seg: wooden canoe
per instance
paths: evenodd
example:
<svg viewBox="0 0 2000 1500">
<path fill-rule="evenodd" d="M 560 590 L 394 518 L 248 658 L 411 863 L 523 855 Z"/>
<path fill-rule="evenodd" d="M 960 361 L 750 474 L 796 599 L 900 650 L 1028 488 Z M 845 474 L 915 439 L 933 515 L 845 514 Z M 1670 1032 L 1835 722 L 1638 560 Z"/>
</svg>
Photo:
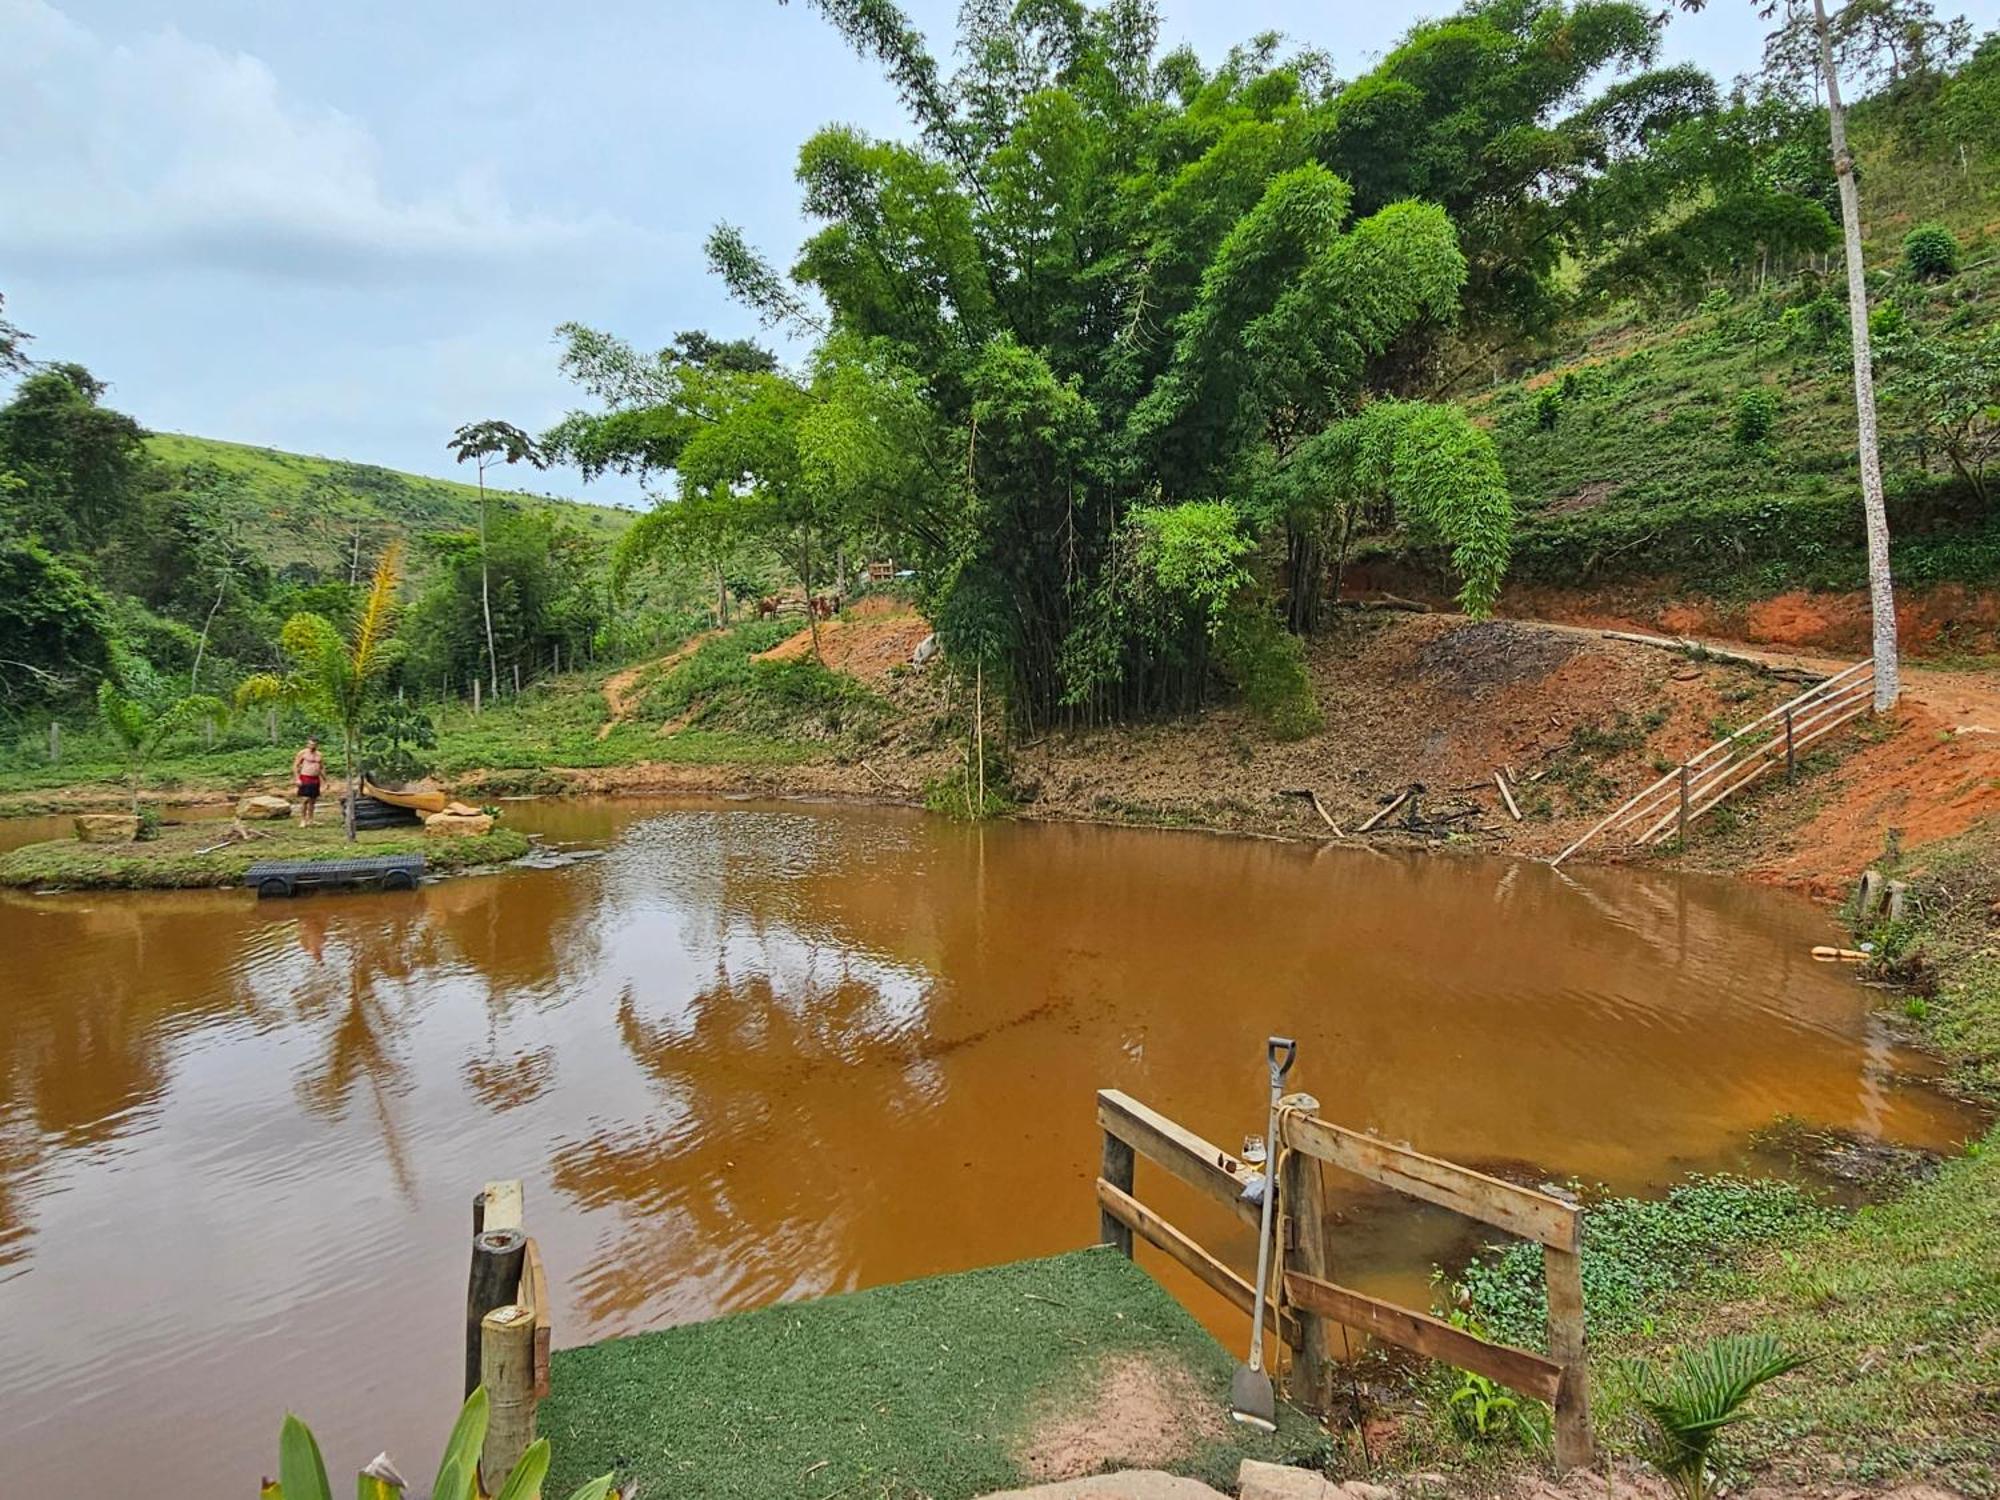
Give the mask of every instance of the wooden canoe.
<svg viewBox="0 0 2000 1500">
<path fill-rule="evenodd" d="M 362 781 L 362 794 L 387 804 L 429 814 L 444 811 L 450 799 L 449 794 L 442 788 L 428 781 L 412 783 L 401 786 L 389 786 L 374 782 L 363 776 Z"/>
</svg>

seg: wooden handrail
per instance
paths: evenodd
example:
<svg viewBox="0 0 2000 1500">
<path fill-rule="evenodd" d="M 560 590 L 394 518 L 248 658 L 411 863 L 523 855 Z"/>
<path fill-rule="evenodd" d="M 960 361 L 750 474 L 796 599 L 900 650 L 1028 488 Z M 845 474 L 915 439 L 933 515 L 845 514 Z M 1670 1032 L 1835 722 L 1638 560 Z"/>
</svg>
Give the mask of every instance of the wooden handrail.
<svg viewBox="0 0 2000 1500">
<path fill-rule="evenodd" d="M 1633 841 L 1642 846 L 1662 841 L 1666 830 L 1690 822 L 1753 782 L 1789 742 L 1792 749 L 1857 715 L 1850 708 L 1872 694 L 1875 661 L 1871 658 L 1837 672 L 1701 750 L 1622 803 L 1554 857 L 1551 867 L 1557 867 L 1593 840 L 1618 826 L 1644 824 Z M 1767 726 L 1790 718 L 1790 735 L 1760 740 L 1742 753 L 1745 741 Z"/>
<path fill-rule="evenodd" d="M 1281 1116 L 1280 1133 L 1285 1145 L 1372 1182 L 1455 1211 L 1511 1233 L 1561 1249 L 1574 1250 L 1579 1242 L 1579 1209 L 1559 1199 L 1311 1116 L 1297 1113 Z"/>
<path fill-rule="evenodd" d="M 1254 1227 L 1260 1222 L 1258 1207 L 1244 1201 L 1241 1193 L 1251 1173 L 1250 1167 L 1225 1151 L 1120 1091 L 1103 1089 L 1097 1095 L 1097 1120 L 1101 1129 L 1226 1208 L 1238 1218 Z"/>
<path fill-rule="evenodd" d="M 1469 1370 L 1553 1405 L 1560 1391 L 1564 1367 L 1542 1354 L 1488 1341 L 1431 1315 L 1404 1308 L 1304 1274 L 1288 1271 L 1284 1278 L 1286 1293 L 1292 1305 L 1461 1369 Z"/>
<path fill-rule="evenodd" d="M 1171 1223 L 1110 1182 L 1099 1177 L 1096 1184 L 1097 1201 L 1104 1211 L 1165 1253 L 1246 1314 L 1253 1308 L 1253 1287 Z M 1267 1299 L 1264 1312 L 1267 1329 L 1295 1349 L 1302 1342 L 1297 1319 L 1281 1312 Z"/>
</svg>

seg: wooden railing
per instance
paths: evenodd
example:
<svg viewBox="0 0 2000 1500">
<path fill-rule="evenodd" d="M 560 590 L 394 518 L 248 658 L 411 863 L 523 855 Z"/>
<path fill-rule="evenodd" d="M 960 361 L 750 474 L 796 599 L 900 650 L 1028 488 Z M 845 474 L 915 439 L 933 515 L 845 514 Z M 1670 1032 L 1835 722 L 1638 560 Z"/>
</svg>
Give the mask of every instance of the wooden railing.
<svg viewBox="0 0 2000 1500">
<path fill-rule="evenodd" d="M 1278 1308 L 1267 1307 L 1266 1327 L 1296 1351 L 1287 1394 L 1308 1409 L 1326 1410 L 1333 1372 L 1333 1330 L 1341 1325 L 1493 1380 L 1554 1407 L 1555 1458 L 1562 1469 L 1589 1463 L 1591 1451 L 1580 1262 L 1580 1210 L 1568 1203 L 1319 1119 L 1311 1095 L 1293 1094 L 1281 1106 L 1278 1139 L 1269 1144 L 1277 1170 L 1277 1243 L 1283 1295 Z M 1322 1164 L 1543 1244 L 1549 1307 L 1549 1352 L 1545 1354 L 1488 1341 L 1433 1315 L 1368 1296 L 1330 1281 Z M 1259 1214 L 1240 1196 L 1251 1169 L 1235 1157 L 1119 1091 L 1105 1090 L 1097 1095 L 1097 1118 L 1103 1134 L 1102 1168 L 1096 1185 L 1101 1239 L 1130 1257 L 1136 1235 L 1162 1251 L 1247 1314 L 1253 1305 L 1252 1284 L 1134 1196 L 1136 1156 L 1144 1156 L 1255 1227 Z"/>
<path fill-rule="evenodd" d="M 1623 803 L 1554 858 L 1555 867 L 1599 837 L 1622 835 L 1639 847 L 1653 846 L 1676 836 L 1684 847 L 1690 824 L 1781 764 L 1789 777 L 1795 774 L 1798 753 L 1813 741 L 1872 709 L 1875 681 L 1872 657 L 1827 679 L 1696 754 Z"/>
</svg>

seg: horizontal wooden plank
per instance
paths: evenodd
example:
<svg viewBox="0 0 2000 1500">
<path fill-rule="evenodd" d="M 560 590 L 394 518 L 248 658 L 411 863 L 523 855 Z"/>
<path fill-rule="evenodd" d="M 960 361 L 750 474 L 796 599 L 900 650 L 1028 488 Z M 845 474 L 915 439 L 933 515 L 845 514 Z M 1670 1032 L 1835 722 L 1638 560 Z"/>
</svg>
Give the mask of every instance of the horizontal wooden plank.
<svg viewBox="0 0 2000 1500">
<path fill-rule="evenodd" d="M 1453 1210 L 1516 1235 L 1562 1249 L 1576 1249 L 1579 1242 L 1579 1210 L 1558 1199 L 1301 1113 L 1281 1114 L 1285 1143 L 1336 1167 L 1395 1190 Z"/>
<path fill-rule="evenodd" d="M 1510 1346 L 1488 1342 L 1433 1316 L 1403 1308 L 1298 1272 L 1285 1273 L 1287 1297 L 1295 1310 L 1326 1318 L 1460 1369 L 1473 1371 L 1521 1393 L 1554 1404 L 1561 1385 L 1562 1366 L 1543 1355 Z"/>
<path fill-rule="evenodd" d="M 1254 1226 L 1259 1223 L 1258 1208 L 1241 1200 L 1242 1189 L 1252 1170 L 1218 1147 L 1118 1090 L 1101 1090 L 1098 1095 L 1098 1123 L 1103 1130 L 1133 1147 L 1136 1152 L 1225 1206 L 1240 1219 Z"/>
<path fill-rule="evenodd" d="M 1101 1177 L 1096 1181 L 1099 1206 L 1148 1242 L 1164 1252 L 1247 1315 L 1251 1310 L 1255 1291 L 1251 1285 L 1164 1218 Z M 1267 1329 L 1296 1349 L 1302 1336 L 1295 1318 L 1278 1312 L 1267 1299 L 1264 1316 Z"/>
</svg>

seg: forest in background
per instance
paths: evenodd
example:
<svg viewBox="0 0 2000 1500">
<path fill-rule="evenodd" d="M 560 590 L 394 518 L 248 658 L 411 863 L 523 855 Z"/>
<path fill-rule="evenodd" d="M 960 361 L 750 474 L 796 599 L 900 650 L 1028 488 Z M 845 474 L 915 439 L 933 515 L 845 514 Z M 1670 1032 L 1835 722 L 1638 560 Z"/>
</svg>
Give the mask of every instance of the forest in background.
<svg viewBox="0 0 2000 1500">
<path fill-rule="evenodd" d="M 1686 574 L 1711 587 L 1849 586 L 1860 558 L 1841 282 L 1824 116 L 1796 33 L 1778 32 L 1757 76 L 1726 88 L 1689 67 L 1656 68 L 1659 17 L 1620 0 L 1497 0 L 1420 27 L 1364 75 L 1340 80 L 1321 52 L 1261 36 L 1211 66 L 1185 50 L 1162 53 L 1150 4 L 967 4 L 950 68 L 881 0 L 817 0 L 815 7 L 898 86 L 913 124 L 906 142 L 830 127 L 803 145 L 798 180 L 816 231 L 785 270 L 724 223 L 709 239 L 711 263 L 759 320 L 807 351 L 790 367 L 754 341 L 685 333 L 650 353 L 609 332 L 566 326 L 562 360 L 586 401 L 522 455 L 639 479 L 657 504 L 637 519 L 491 489 L 460 485 L 142 431 L 97 381 L 0 322 L 0 357 L 19 378 L 0 420 L 0 710 L 21 746 L 110 675 L 130 693 L 215 692 L 273 664 L 288 614 L 351 615 L 376 551 L 395 535 L 412 541 L 396 684 L 421 698 L 641 654 L 767 592 L 837 593 L 866 558 L 903 563 L 951 661 L 1023 726 L 1125 719 L 1240 694 L 1282 735 L 1313 727 L 1299 650 L 1355 557 L 1392 555 L 1431 572 L 1474 613 L 1490 608 L 1506 579 Z M 1840 11 L 1842 64 L 1868 92 L 1856 113 L 1900 566 L 1914 576 L 1992 580 L 1998 555 L 1990 483 L 2000 391 L 1990 227 L 2000 129 L 2000 47 L 1917 0 L 1854 0 Z"/>
</svg>

